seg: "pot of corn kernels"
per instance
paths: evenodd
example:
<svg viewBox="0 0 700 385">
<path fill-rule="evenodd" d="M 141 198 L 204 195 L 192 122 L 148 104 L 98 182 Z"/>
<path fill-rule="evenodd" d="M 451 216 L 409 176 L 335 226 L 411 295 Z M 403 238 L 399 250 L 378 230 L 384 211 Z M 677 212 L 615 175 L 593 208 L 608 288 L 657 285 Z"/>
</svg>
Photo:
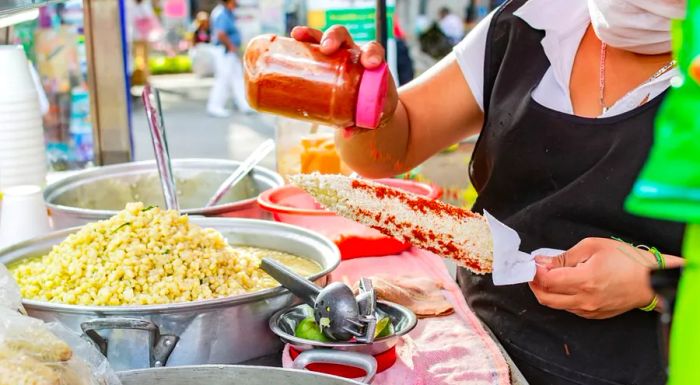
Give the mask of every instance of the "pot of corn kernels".
<svg viewBox="0 0 700 385">
<path fill-rule="evenodd" d="M 277 311 L 294 303 L 294 297 L 258 267 L 262 256 L 270 256 L 322 285 L 340 261 L 339 251 L 331 241 L 313 232 L 283 224 L 261 220 L 222 218 L 194 218 L 134 202 L 108 220 L 58 232 L 0 250 L 0 262 L 6 265 L 21 288 L 24 306 L 30 316 L 47 321 L 57 321 L 88 338 L 104 353 L 115 370 L 168 366 L 241 363 L 281 351 L 281 344 L 268 328 L 268 319 Z"/>
<path fill-rule="evenodd" d="M 155 161 L 141 161 L 87 169 L 52 183 L 45 188 L 44 195 L 55 228 L 60 229 L 87 224 L 94 221 L 107 219 L 114 215 L 129 202 L 139 201 L 149 205 L 163 205 L 163 195 Z M 268 215 L 256 203 L 257 196 L 268 189 L 281 186 L 284 182 L 281 176 L 275 172 L 257 165 L 251 173 L 229 191 L 218 204 L 211 207 L 204 206 L 225 179 L 240 166 L 240 162 L 220 159 L 173 159 L 173 169 L 178 197 L 182 213 L 210 217 L 231 217 L 261 219 L 266 219 Z"/>
</svg>

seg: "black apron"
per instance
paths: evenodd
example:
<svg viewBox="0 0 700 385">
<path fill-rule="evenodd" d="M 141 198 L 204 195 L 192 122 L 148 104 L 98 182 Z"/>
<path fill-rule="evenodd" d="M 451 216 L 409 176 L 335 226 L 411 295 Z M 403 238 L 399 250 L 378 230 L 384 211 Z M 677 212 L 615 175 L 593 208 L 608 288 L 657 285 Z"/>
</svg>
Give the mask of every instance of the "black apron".
<svg viewBox="0 0 700 385">
<path fill-rule="evenodd" d="M 488 33 L 485 63 L 484 94 L 485 122 L 470 165 L 470 175 L 479 195 L 474 210 L 480 212 L 485 209 L 518 232 L 522 240 L 521 250 L 529 252 L 541 247 L 568 249 L 584 238 L 617 236 L 634 243 L 653 245 L 666 253 L 679 255 L 683 231 L 682 224 L 659 221 L 633 216 L 623 211 L 623 203 L 646 159 L 653 140 L 653 122 L 662 98 L 658 97 L 642 106 L 618 116 L 596 119 L 578 117 L 554 111 L 540 105 L 532 99 L 531 94 L 550 65 L 540 44 L 545 32 L 534 29 L 513 14 L 526 0 L 514 0 L 507 3 L 495 14 Z M 491 276 L 476 276 L 460 268 L 458 279 L 470 306 L 494 332 L 525 376 L 533 385 L 546 384 L 664 384 L 666 376 L 661 360 L 656 314 L 634 310 L 608 320 L 588 320 L 564 311 L 555 310 L 539 305 L 527 284 L 493 287 Z"/>
</svg>

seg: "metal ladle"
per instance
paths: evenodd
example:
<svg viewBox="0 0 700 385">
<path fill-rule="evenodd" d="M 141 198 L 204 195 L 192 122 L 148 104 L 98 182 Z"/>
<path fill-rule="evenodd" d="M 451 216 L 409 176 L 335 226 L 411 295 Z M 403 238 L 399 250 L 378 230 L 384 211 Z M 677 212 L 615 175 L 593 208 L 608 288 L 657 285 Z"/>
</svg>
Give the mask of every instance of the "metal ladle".
<svg viewBox="0 0 700 385">
<path fill-rule="evenodd" d="M 155 157 L 159 173 L 167 210 L 175 210 L 179 211 L 180 207 L 178 202 L 177 193 L 165 132 L 160 96 L 157 89 L 153 89 L 148 85 L 143 88 L 142 99 L 144 104 L 153 144 Z M 156 102 L 154 106 L 152 99 Z"/>
<path fill-rule="evenodd" d="M 300 276 L 280 263 L 270 258 L 263 258 L 260 268 L 314 309 L 314 317 L 321 327 L 322 332 L 329 338 L 339 341 L 347 341 L 355 337 L 360 342 L 371 343 L 374 339 L 376 324 L 376 319 L 374 312 L 376 301 L 373 291 L 370 286 L 371 294 L 361 295 L 363 304 L 358 302 L 351 289 L 346 285 L 340 282 L 334 282 L 321 289 L 310 281 Z M 367 287 L 361 285 L 361 288 L 367 289 Z M 366 303 L 367 299 L 371 303 Z"/>
<path fill-rule="evenodd" d="M 211 207 L 218 203 L 225 195 L 232 188 L 238 183 L 261 161 L 275 148 L 275 143 L 273 139 L 268 139 L 257 147 L 240 165 L 220 186 L 204 207 Z"/>
</svg>

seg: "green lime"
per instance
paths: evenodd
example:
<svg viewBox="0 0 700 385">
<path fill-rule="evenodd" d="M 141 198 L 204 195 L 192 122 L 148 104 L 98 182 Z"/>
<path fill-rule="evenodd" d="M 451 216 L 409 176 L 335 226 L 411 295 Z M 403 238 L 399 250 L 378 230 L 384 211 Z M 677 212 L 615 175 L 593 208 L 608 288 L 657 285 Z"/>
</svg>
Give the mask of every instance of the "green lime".
<svg viewBox="0 0 700 385">
<path fill-rule="evenodd" d="M 381 338 L 389 336 L 394 333 L 393 326 L 389 317 L 384 317 L 377 322 L 375 333 L 375 338 Z"/>
<path fill-rule="evenodd" d="M 326 336 L 322 332 L 319 326 L 313 317 L 309 317 L 299 322 L 295 329 L 295 336 L 303 339 L 324 342 L 330 342 L 331 340 Z"/>
</svg>

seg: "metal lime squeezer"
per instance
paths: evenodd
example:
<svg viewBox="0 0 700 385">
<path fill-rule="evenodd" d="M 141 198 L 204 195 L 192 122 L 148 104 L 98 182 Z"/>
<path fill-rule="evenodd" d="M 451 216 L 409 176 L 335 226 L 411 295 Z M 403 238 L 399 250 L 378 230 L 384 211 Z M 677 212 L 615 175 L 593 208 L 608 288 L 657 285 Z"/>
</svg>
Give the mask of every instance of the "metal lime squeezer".
<svg viewBox="0 0 700 385">
<path fill-rule="evenodd" d="M 314 317 L 324 335 L 336 341 L 348 341 L 353 339 L 360 343 L 372 343 L 375 338 L 377 322 L 381 312 L 376 305 L 376 296 L 370 279 L 361 278 L 359 285 L 359 293 L 356 297 L 350 287 L 340 282 L 334 282 L 321 289 L 312 282 L 292 271 L 280 263 L 269 258 L 263 258 L 261 264 L 262 269 L 313 309 Z"/>
</svg>

